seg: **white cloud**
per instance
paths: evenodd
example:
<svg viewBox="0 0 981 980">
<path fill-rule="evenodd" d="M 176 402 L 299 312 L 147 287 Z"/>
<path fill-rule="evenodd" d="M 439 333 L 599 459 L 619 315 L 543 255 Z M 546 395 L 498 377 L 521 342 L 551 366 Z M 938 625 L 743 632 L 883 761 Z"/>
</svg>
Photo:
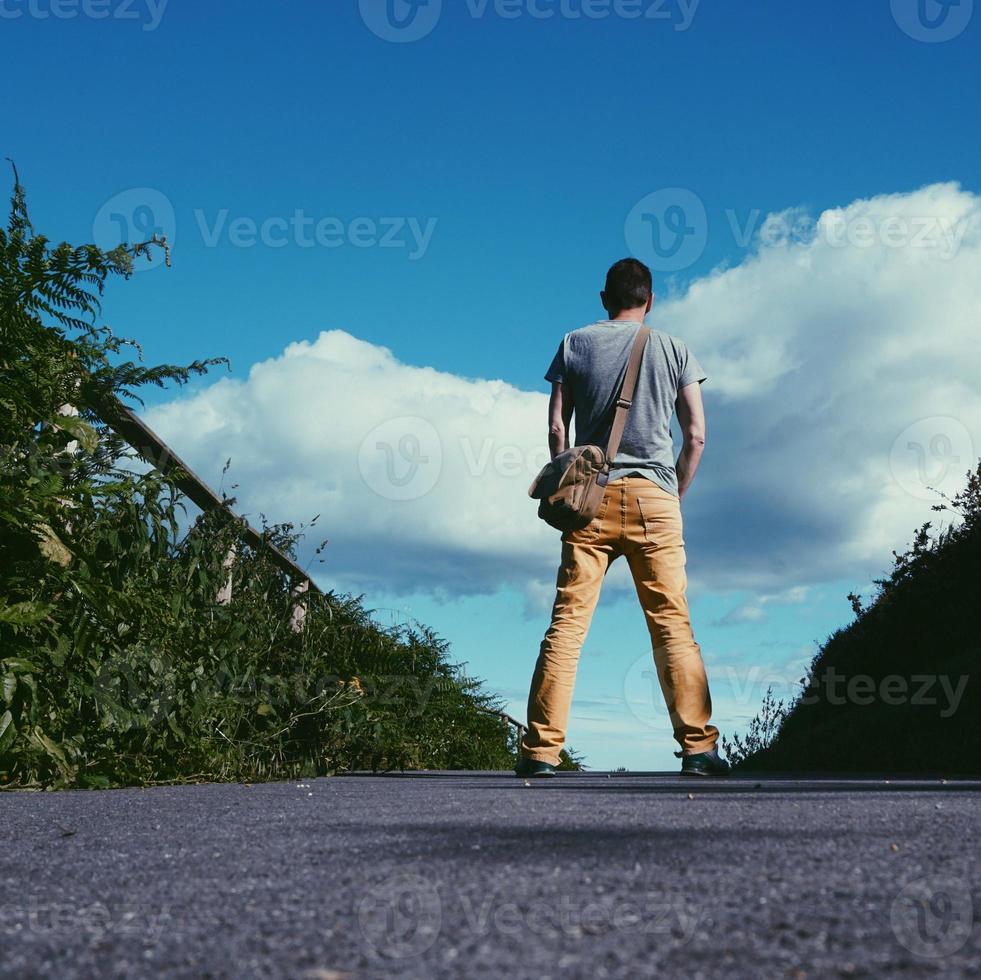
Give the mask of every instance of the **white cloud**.
<svg viewBox="0 0 981 980">
<path fill-rule="evenodd" d="M 777 593 L 755 595 L 736 606 L 714 623 L 725 626 L 747 623 L 761 623 L 767 618 L 767 607 L 773 605 L 794 605 L 802 603 L 807 598 L 808 588 L 804 586 L 796 586 Z"/>
<path fill-rule="evenodd" d="M 981 444 L 981 344 L 981 198 L 948 183 L 909 193 L 877 197 L 827 212 L 803 235 L 783 244 L 771 234 L 782 216 L 772 217 L 755 253 L 740 265 L 709 275 L 656 311 L 655 325 L 684 337 L 706 367 L 709 438 L 704 468 L 685 508 L 692 579 L 711 589 L 753 589 L 770 598 L 793 586 L 842 577 L 868 578 L 884 570 L 889 554 L 929 515 L 929 483 L 956 490 Z M 280 520 L 302 520 L 319 513 L 328 545 L 327 584 L 353 591 L 480 593 L 508 585 L 525 589 L 530 608 L 548 603 L 557 561 L 557 534 L 538 522 L 525 490 L 544 458 L 546 396 L 496 380 L 470 379 L 398 361 L 390 351 L 334 329 L 253 367 L 246 381 L 225 380 L 148 412 L 149 420 L 205 478 L 215 482 L 230 455 L 242 510 Z M 610 586 L 629 588 L 624 568 L 611 573 Z"/>
<path fill-rule="evenodd" d="M 891 549 L 908 540 L 915 525 L 930 517 L 928 484 L 955 491 L 974 463 L 981 433 L 981 347 L 976 340 L 981 314 L 981 198 L 946 183 L 908 194 L 877 197 L 820 216 L 815 231 L 804 242 L 763 246 L 741 266 L 707 277 L 660 311 L 665 328 L 686 338 L 707 368 L 710 435 L 705 464 L 689 511 L 696 568 L 707 580 L 767 589 L 849 575 L 870 576 L 884 570 Z"/>
<path fill-rule="evenodd" d="M 240 510 L 255 515 L 261 510 L 272 520 L 305 520 L 322 513 L 319 529 L 329 538 L 327 576 L 348 590 L 425 591 L 447 594 L 488 592 L 508 583 L 521 587 L 554 571 L 556 534 L 538 521 L 526 488 L 546 458 L 544 397 L 496 380 L 470 380 L 428 368 L 399 363 L 389 351 L 333 329 L 313 341 L 290 344 L 281 356 L 253 366 L 246 380 L 224 379 L 191 397 L 155 407 L 147 419 L 207 481 L 215 481 L 229 456 Z"/>
</svg>

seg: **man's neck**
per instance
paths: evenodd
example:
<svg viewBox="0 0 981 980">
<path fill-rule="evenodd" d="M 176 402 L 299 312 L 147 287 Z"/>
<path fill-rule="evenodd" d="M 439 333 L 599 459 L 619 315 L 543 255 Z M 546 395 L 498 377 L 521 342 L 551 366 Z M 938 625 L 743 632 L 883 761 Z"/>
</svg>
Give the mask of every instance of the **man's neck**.
<svg viewBox="0 0 981 980">
<path fill-rule="evenodd" d="M 630 310 L 622 311 L 615 316 L 609 318 L 609 322 L 626 322 L 643 323 L 645 319 L 647 311 L 643 307 Z"/>
</svg>

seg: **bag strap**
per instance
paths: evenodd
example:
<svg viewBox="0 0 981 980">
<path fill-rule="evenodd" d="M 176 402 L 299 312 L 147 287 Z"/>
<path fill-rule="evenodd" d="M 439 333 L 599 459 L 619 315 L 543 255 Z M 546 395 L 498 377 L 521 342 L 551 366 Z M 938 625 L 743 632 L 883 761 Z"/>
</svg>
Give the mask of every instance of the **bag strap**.
<svg viewBox="0 0 981 980">
<path fill-rule="evenodd" d="M 618 451 L 632 403 L 645 347 L 651 331 L 649 327 L 642 324 L 636 335 L 630 354 L 625 374 L 617 400 L 613 422 L 606 450 L 606 462 L 603 472 L 608 473 L 611 465 Z"/>
</svg>

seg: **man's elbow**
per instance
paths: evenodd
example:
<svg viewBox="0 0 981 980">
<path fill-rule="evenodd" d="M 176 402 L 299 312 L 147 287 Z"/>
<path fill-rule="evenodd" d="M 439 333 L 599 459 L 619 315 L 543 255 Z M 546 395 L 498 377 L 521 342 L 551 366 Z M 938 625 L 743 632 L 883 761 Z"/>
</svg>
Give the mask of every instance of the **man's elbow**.
<svg viewBox="0 0 981 980">
<path fill-rule="evenodd" d="M 549 428 L 549 437 L 553 439 L 561 438 L 565 438 L 566 432 L 567 431 L 566 426 L 560 423 L 552 423 Z"/>
<path fill-rule="evenodd" d="M 683 436 L 685 445 L 700 449 L 704 449 L 706 442 L 706 434 L 704 429 L 694 427 L 684 430 Z"/>
</svg>

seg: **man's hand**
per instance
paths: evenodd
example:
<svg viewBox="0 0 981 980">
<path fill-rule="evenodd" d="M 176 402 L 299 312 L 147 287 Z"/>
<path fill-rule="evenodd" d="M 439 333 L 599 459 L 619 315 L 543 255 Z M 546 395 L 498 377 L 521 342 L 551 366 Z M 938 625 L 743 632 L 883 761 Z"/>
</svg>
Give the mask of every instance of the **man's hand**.
<svg viewBox="0 0 981 980">
<path fill-rule="evenodd" d="M 550 454 L 552 459 L 568 448 L 569 438 L 568 433 L 574 409 L 571 391 L 561 382 L 553 382 L 552 392 L 549 407 L 549 426 L 548 439 Z"/>
<path fill-rule="evenodd" d="M 676 466 L 679 488 L 679 497 L 683 499 L 693 480 L 702 456 L 706 439 L 706 423 L 700 383 L 696 382 L 680 389 L 676 404 L 676 409 L 683 437 L 683 445 Z"/>
</svg>

